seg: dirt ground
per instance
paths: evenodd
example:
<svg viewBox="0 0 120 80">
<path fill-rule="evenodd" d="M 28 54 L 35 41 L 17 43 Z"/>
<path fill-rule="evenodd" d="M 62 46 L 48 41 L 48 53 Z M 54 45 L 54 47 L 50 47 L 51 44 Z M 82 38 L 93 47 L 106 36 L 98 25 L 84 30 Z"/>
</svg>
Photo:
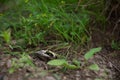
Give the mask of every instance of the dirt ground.
<svg viewBox="0 0 120 80">
<path fill-rule="evenodd" d="M 1 50 L 0 52 L 1 56 L 0 57 L 0 80 L 120 80 L 120 59 L 120 51 L 112 49 L 110 45 L 104 45 L 104 48 L 103 46 L 102 51 L 97 54 L 90 60 L 89 59 L 89 63 L 97 63 L 99 65 L 100 69 L 99 71 L 92 71 L 86 68 L 74 70 L 71 70 L 63 71 L 59 68 L 55 67 L 51 67 L 47 65 L 45 61 L 40 60 L 39 58 L 34 58 L 32 55 L 31 58 L 36 66 L 36 68 L 29 67 L 25 68 L 21 68 L 12 74 L 8 74 L 8 70 L 10 63 L 10 59 L 14 56 L 12 56 L 8 54 L 4 54 Z M 77 57 L 77 59 L 81 61 L 81 64 L 85 65 L 84 64 L 83 59 L 83 55 L 89 48 L 101 46 L 101 43 L 105 42 L 107 39 L 107 37 L 104 38 L 105 40 L 101 40 L 104 39 L 101 37 L 103 37 L 101 33 L 97 33 L 99 34 L 93 34 L 92 36 L 93 38 L 89 45 L 84 48 L 83 51 L 84 52 L 78 52 L 82 50 L 78 50 Z"/>
<path fill-rule="evenodd" d="M 120 63 L 119 58 L 120 60 L 120 55 L 119 53 L 120 51 L 115 51 L 111 52 L 105 49 L 103 49 L 99 54 L 95 55 L 95 57 L 88 62 L 91 63 L 97 63 L 99 65 L 100 69 L 98 72 L 97 70 L 97 72 L 86 69 L 70 70 L 64 71 L 60 71 L 58 67 L 58 69 L 56 68 L 49 68 L 49 66 L 47 66 L 47 65 L 44 61 L 40 61 L 38 58 L 38 60 L 34 60 L 34 64 L 35 63 L 37 67 L 33 69 L 34 68 L 29 67 L 24 69 L 20 69 L 16 71 L 16 72 L 12 74 L 8 74 L 7 72 L 8 66 L 9 68 L 9 63 L 10 55 L 6 55 L 2 54 L 0 57 L 0 80 L 95 80 L 95 78 L 98 78 L 102 80 L 120 80 L 120 65 L 119 65 Z M 82 58 L 80 57 L 79 58 L 82 62 Z M 114 54 L 114 58 L 113 56 Z"/>
</svg>

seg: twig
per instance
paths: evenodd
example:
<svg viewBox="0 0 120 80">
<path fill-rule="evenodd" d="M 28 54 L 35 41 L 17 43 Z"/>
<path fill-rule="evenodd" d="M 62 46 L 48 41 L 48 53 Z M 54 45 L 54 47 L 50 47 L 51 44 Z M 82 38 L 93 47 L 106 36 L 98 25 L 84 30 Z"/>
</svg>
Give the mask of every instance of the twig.
<svg viewBox="0 0 120 80">
<path fill-rule="evenodd" d="M 75 9 L 75 13 L 77 11 L 82 0 L 79 0 L 76 8 Z"/>
<path fill-rule="evenodd" d="M 118 25 L 120 21 L 120 18 L 116 23 L 113 29 L 112 34 L 113 35 L 118 26 Z"/>
<path fill-rule="evenodd" d="M 111 10 L 107 18 L 107 21 L 109 19 L 113 11 L 114 11 L 118 8 L 120 4 L 118 4 L 114 6 Z"/>
<path fill-rule="evenodd" d="M 113 67 L 119 72 L 120 72 L 120 69 L 115 66 L 109 58 L 102 54 L 100 55 L 108 61 L 106 62 L 110 62 Z"/>
</svg>

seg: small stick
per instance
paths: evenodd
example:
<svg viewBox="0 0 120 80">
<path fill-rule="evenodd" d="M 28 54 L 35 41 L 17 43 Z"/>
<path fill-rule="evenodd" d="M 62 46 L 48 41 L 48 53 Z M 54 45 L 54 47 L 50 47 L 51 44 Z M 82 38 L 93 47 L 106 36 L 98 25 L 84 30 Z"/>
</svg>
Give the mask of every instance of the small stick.
<svg viewBox="0 0 120 80">
<path fill-rule="evenodd" d="M 82 0 L 79 0 L 79 1 L 76 8 L 75 9 L 75 13 L 77 11 Z"/>
<path fill-rule="evenodd" d="M 120 71 L 119 67 L 118 69 L 117 66 L 114 65 L 110 59 L 102 54 L 101 55 L 102 57 L 108 61 L 106 62 L 110 62 L 113 67 L 119 72 L 120 72 Z"/>
<path fill-rule="evenodd" d="M 118 26 L 118 25 L 120 21 L 120 18 L 116 23 L 113 29 L 112 34 L 113 35 Z"/>
</svg>

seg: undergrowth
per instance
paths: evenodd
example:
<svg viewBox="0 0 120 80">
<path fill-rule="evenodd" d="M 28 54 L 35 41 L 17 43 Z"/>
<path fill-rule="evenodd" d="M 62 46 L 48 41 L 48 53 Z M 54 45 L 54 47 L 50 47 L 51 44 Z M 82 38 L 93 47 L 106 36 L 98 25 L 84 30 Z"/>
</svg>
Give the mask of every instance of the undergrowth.
<svg viewBox="0 0 120 80">
<path fill-rule="evenodd" d="M 83 1 L 79 4 L 78 5 L 78 0 L 73 0 L 69 1 L 65 0 L 53 0 L 55 1 L 47 0 L 17 0 L 19 1 L 14 1 L 16 7 L 11 7 L 11 9 L 8 9 L 5 13 L 1 13 L 0 19 L 2 24 L 0 29 L 2 30 L 11 29 L 12 40 L 16 40 L 16 41 L 22 38 L 25 43 L 24 45 L 32 45 L 36 46 L 40 44 L 41 42 L 45 44 L 47 44 L 47 41 L 52 40 L 58 40 L 75 44 L 82 44 L 82 45 L 87 42 L 90 38 L 89 32 L 88 25 L 90 21 L 90 17 L 91 13 L 95 15 L 98 20 L 100 18 L 103 22 L 103 18 L 101 18 L 102 13 L 101 14 L 101 10 L 102 8 L 99 6 L 103 5 L 102 1 L 98 2 L 100 1 L 95 2 L 94 0 L 86 1 L 88 0 Z M 99 7 L 100 7 L 100 11 L 98 8 L 97 10 L 99 11 L 95 11 L 98 6 Z M 93 12 L 88 11 L 92 8 L 93 9 Z M 94 4 L 90 4 L 91 1 Z M 95 7 L 95 9 L 94 11 L 93 7 Z M 99 2 L 99 5 L 95 5 L 98 4 Z"/>
<path fill-rule="evenodd" d="M 11 51 L 13 50 L 14 51 L 13 48 L 21 48 L 17 51 L 22 50 L 22 52 L 26 51 L 30 51 L 27 49 L 32 46 L 38 47 L 40 44 L 49 45 L 50 42 L 56 43 L 57 41 L 66 42 L 70 44 L 74 44 L 78 46 L 82 46 L 86 44 L 90 39 L 89 24 L 91 21 L 91 19 L 95 21 L 95 22 L 100 21 L 101 21 L 102 24 L 104 24 L 106 20 L 103 13 L 102 12 L 104 7 L 104 0 L 99 0 L 101 1 L 95 0 L 83 0 L 85 1 L 77 0 L 31 0 L 16 0 L 11 3 L 8 3 L 12 5 L 8 7 L 8 9 L 1 13 L 0 14 L 0 25 L 1 23 L 0 32 L 0 44 L 6 47 L 7 44 L 7 50 Z M 5 2 L 2 0 L 2 4 L 3 3 Z M 24 56 L 23 54 L 22 58 Z M 12 71 L 13 70 L 9 71 L 12 72 Z M 13 3 L 14 3 L 14 7 L 13 4 Z M 8 49 L 13 49 L 11 50 Z"/>
</svg>

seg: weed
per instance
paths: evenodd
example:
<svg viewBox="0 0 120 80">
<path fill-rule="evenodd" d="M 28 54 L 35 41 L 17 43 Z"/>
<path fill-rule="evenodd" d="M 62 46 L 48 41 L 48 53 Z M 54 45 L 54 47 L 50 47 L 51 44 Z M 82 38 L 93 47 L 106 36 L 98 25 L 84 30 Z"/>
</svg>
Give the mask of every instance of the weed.
<svg viewBox="0 0 120 80">
<path fill-rule="evenodd" d="M 55 59 L 50 61 L 46 64 L 48 64 L 54 66 L 61 66 L 68 69 L 76 69 L 80 68 L 80 64 L 76 66 L 77 65 L 69 64 L 67 60 L 63 59 Z"/>
<path fill-rule="evenodd" d="M 4 41 L 8 44 L 10 44 L 11 38 L 11 30 L 9 28 L 8 30 L 2 31 L 0 36 L 2 37 Z"/>
<path fill-rule="evenodd" d="M 32 1 L 24 0 L 26 1 L 22 0 L 20 1 L 16 1 L 16 8 L 13 8 L 13 11 L 18 10 L 17 8 L 19 8 L 19 12 L 15 13 L 8 13 L 3 15 L 6 15 L 1 17 L 4 18 L 4 22 L 6 22 L 7 23 L 2 26 L 5 26 L 9 28 L 12 28 L 12 32 L 13 38 L 17 40 L 22 39 L 27 43 L 24 45 L 33 45 L 37 46 L 38 45 L 42 42 L 42 43 L 47 44 L 47 42 L 46 37 L 57 36 L 56 40 L 57 39 L 66 42 L 77 44 L 77 43 L 84 44 L 88 39 L 89 38 L 87 34 L 87 27 L 86 27 L 89 22 L 89 17 L 87 13 L 81 9 L 80 14 L 76 14 L 71 7 L 71 9 L 66 9 L 70 7 L 71 6 L 66 6 L 64 5 L 73 3 L 71 4 L 77 3 L 77 0 L 75 1 L 62 1 L 60 4 L 59 0 L 52 1 L 52 2 L 50 5 L 49 2 L 51 2 L 51 1 L 43 0 L 40 1 L 36 0 L 30 0 Z M 13 18 L 6 18 L 7 16 L 11 16 Z M 23 13 L 23 12 L 27 15 L 22 15 Z M 25 4 L 25 6 L 22 5 Z M 19 17 L 16 17 L 17 16 Z"/>
<path fill-rule="evenodd" d="M 73 59 L 72 64 L 68 63 L 68 61 L 64 59 L 56 59 L 52 60 L 47 63 L 48 65 L 57 66 L 61 66 L 67 69 L 79 69 L 83 67 L 84 66 L 79 66 L 81 65 L 80 61 L 76 60 L 74 60 Z M 101 47 L 97 48 L 94 48 L 87 52 L 84 56 L 84 57 L 87 61 L 87 62 L 85 60 L 86 65 L 87 64 L 88 60 L 89 59 L 93 57 L 95 53 L 99 52 L 101 49 Z M 88 65 L 88 69 L 92 70 L 97 71 L 99 70 L 99 66 L 97 64 L 93 64 L 89 66 Z"/>
<path fill-rule="evenodd" d="M 120 42 L 117 42 L 113 40 L 111 44 L 111 47 L 114 49 L 120 50 Z"/>
<path fill-rule="evenodd" d="M 12 58 L 11 62 L 11 66 L 8 71 L 10 72 L 8 73 L 12 73 L 18 69 L 21 68 L 30 67 L 28 66 L 33 67 L 34 67 L 34 65 L 32 61 L 31 60 L 29 55 L 25 53 L 21 54 L 19 59 L 15 58 Z"/>
</svg>

